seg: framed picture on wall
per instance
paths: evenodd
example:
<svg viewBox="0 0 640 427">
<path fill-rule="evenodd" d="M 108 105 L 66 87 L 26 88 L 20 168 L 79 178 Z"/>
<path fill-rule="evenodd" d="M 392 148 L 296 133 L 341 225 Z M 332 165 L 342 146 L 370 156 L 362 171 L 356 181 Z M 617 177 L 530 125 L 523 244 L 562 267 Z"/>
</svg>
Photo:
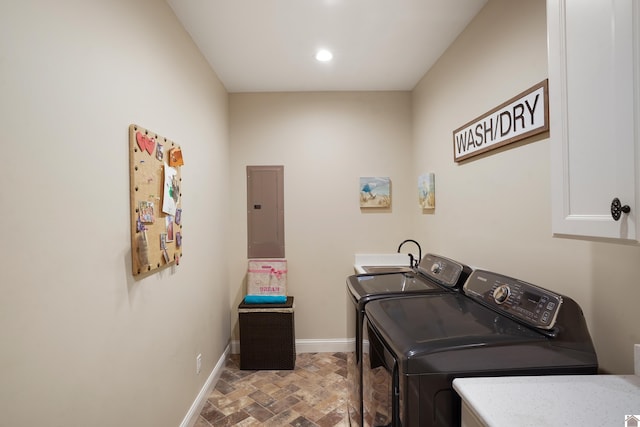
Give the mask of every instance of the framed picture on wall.
<svg viewBox="0 0 640 427">
<path fill-rule="evenodd" d="M 359 187 L 360 207 L 363 208 L 389 208 L 391 205 L 391 198 L 390 187 L 391 183 L 389 177 L 360 177 Z"/>
<path fill-rule="evenodd" d="M 434 173 L 425 173 L 427 174 L 420 175 L 418 179 L 418 197 L 420 206 L 424 209 L 435 209 L 435 178 Z"/>
</svg>

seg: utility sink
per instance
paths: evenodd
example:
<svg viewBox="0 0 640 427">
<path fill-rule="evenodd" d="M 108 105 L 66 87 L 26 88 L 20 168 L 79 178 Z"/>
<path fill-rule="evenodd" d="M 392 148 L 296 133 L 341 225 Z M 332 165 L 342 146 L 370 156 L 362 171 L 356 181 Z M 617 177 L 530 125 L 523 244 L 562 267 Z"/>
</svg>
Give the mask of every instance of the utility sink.
<svg viewBox="0 0 640 427">
<path fill-rule="evenodd" d="M 361 266 L 365 273 L 391 273 L 410 272 L 414 272 L 413 268 L 406 266 L 381 266 Z"/>
<path fill-rule="evenodd" d="M 397 253 L 375 254 L 362 254 L 356 253 L 354 260 L 354 269 L 357 274 L 362 274 L 367 273 L 371 274 L 380 273 L 407 272 L 413 271 L 410 266 L 411 258 L 406 254 Z"/>
</svg>

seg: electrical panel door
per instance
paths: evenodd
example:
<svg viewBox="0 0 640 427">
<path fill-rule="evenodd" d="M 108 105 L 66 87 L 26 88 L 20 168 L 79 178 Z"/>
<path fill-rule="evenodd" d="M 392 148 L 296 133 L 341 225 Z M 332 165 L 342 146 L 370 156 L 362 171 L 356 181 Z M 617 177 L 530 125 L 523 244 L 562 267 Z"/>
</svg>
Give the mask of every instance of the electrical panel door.
<svg viewBox="0 0 640 427">
<path fill-rule="evenodd" d="M 284 223 L 283 166 L 247 166 L 247 207 L 248 229 L 248 258 L 285 258 L 284 237 Z"/>
</svg>

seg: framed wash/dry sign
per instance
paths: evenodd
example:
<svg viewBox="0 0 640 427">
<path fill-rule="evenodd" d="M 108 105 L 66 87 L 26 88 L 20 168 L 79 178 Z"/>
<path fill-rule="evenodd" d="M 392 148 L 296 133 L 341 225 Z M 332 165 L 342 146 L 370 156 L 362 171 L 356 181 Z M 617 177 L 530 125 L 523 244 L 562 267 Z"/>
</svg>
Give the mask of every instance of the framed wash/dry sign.
<svg viewBox="0 0 640 427">
<path fill-rule="evenodd" d="M 391 206 L 390 179 L 389 177 L 360 177 L 360 208 L 388 208 Z"/>
<path fill-rule="evenodd" d="M 454 159 L 457 162 L 529 137 L 549 130 L 548 80 L 544 80 L 514 97 L 497 107 L 453 131 Z"/>
</svg>

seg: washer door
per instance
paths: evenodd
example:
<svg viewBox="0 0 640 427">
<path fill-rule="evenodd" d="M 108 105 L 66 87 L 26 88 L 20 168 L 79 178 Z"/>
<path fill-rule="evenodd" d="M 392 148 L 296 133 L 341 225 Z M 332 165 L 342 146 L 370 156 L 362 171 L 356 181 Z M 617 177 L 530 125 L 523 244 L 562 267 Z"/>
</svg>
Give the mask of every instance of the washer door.
<svg viewBox="0 0 640 427">
<path fill-rule="evenodd" d="M 363 387 L 362 391 L 363 401 L 363 426 L 370 427 L 385 426 L 400 426 L 399 417 L 399 410 L 401 403 L 401 397 L 399 391 L 399 377 L 397 361 L 393 355 L 385 346 L 378 335 L 368 326 L 368 322 L 366 322 L 369 339 L 369 347 L 362 360 L 363 372 Z"/>
</svg>

